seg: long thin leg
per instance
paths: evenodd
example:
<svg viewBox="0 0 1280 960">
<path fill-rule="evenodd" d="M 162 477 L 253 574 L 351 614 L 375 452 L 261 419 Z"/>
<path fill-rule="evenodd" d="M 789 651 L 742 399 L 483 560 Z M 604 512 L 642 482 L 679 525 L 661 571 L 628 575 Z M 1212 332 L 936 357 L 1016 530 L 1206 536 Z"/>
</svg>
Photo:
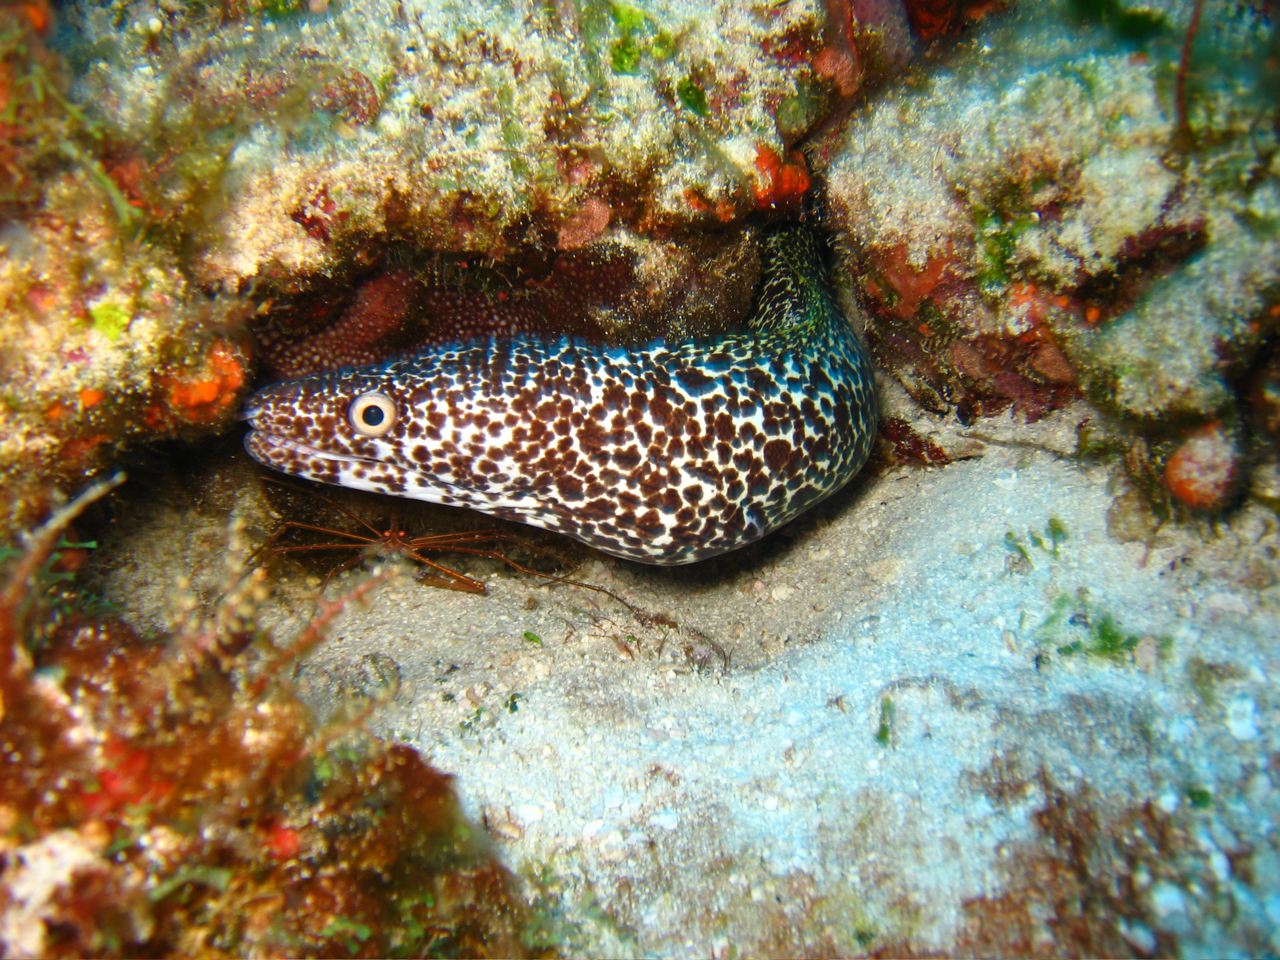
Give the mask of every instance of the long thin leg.
<svg viewBox="0 0 1280 960">
<path fill-rule="evenodd" d="M 306 488 L 295 484 L 272 478 L 264 478 L 264 481 L 274 486 L 311 496 L 330 507 L 338 511 L 370 532 L 376 540 L 382 538 L 382 532 L 364 518 L 335 500 L 316 490 Z M 324 528 L 319 528 L 294 521 L 288 523 L 307 529 L 314 529 L 319 531 L 341 535 L 354 536 L 350 534 L 345 534 L 340 531 Z"/>
<path fill-rule="evenodd" d="M 634 614 L 642 618 L 646 615 L 631 603 L 612 591 L 600 586 L 543 572 L 519 563 L 500 550 L 456 546 L 448 549 L 455 552 L 497 560 L 520 573 L 556 583 L 588 589 L 605 595 L 621 604 Z M 416 552 L 410 552 L 410 556 L 432 567 L 438 567 Z M 424 537 L 411 542 L 416 546 Z M 504 539 L 511 535 L 500 534 Z"/>
</svg>

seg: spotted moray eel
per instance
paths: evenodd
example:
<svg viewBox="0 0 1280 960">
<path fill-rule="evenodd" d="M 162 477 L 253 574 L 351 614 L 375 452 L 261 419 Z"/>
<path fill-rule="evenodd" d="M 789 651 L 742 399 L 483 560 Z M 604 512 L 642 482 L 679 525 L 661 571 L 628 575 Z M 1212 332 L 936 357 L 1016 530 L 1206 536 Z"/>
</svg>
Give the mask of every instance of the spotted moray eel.
<svg viewBox="0 0 1280 960">
<path fill-rule="evenodd" d="M 286 473 L 347 487 L 458 506 L 564 533 L 609 554 L 650 564 L 677 565 L 702 560 L 752 543 L 838 490 L 862 467 L 870 450 L 878 416 L 871 363 L 856 333 L 833 299 L 814 237 L 807 228 L 790 225 L 765 235 L 759 292 L 745 331 L 709 339 L 657 341 L 638 347 L 604 347 L 569 338 L 518 336 L 434 348 L 410 358 L 285 381 L 262 389 L 248 401 L 246 449 L 257 461 Z"/>
</svg>

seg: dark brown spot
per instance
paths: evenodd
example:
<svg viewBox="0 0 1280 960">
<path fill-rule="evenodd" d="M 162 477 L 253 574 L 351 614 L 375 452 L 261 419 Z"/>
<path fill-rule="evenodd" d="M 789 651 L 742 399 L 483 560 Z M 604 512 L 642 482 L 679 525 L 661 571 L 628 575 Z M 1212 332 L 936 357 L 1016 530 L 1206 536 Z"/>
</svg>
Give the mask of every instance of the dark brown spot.
<svg viewBox="0 0 1280 960">
<path fill-rule="evenodd" d="M 579 431 L 579 442 L 584 451 L 590 454 L 597 454 L 605 444 L 605 431 L 598 423 L 593 420 L 583 424 Z"/>
<path fill-rule="evenodd" d="M 746 371 L 745 375 L 750 388 L 756 393 L 760 395 L 767 395 L 773 391 L 775 384 L 773 378 L 763 371 L 757 368 L 751 368 Z"/>
<path fill-rule="evenodd" d="M 638 466 L 641 460 L 641 456 L 640 452 L 636 446 L 633 445 L 624 450 L 614 453 L 613 458 L 614 462 L 620 467 L 625 470 L 631 470 Z"/>
<path fill-rule="evenodd" d="M 664 427 L 668 424 L 672 409 L 671 404 L 667 401 L 665 397 L 659 395 L 653 397 L 650 403 L 650 408 L 652 419 L 657 426 Z"/>
<path fill-rule="evenodd" d="M 643 531 L 648 534 L 656 533 L 662 530 L 663 526 L 660 516 L 657 510 L 651 508 L 643 514 L 636 517 L 635 524 Z"/>
<path fill-rule="evenodd" d="M 695 394 L 700 394 L 711 387 L 714 382 L 714 378 L 710 377 L 697 367 L 685 367 L 675 372 L 675 379 L 689 392 Z"/>
<path fill-rule="evenodd" d="M 579 515 L 591 522 L 599 523 L 612 517 L 615 512 L 615 506 L 609 499 L 601 497 L 583 504 L 579 509 Z"/>
<path fill-rule="evenodd" d="M 557 491 L 563 499 L 576 501 L 583 499 L 583 491 L 581 479 L 569 474 L 561 474 L 555 481 Z"/>
<path fill-rule="evenodd" d="M 627 391 L 620 385 L 615 382 L 607 384 L 603 392 L 603 402 L 610 410 L 619 410 L 626 404 L 628 397 Z"/>
</svg>

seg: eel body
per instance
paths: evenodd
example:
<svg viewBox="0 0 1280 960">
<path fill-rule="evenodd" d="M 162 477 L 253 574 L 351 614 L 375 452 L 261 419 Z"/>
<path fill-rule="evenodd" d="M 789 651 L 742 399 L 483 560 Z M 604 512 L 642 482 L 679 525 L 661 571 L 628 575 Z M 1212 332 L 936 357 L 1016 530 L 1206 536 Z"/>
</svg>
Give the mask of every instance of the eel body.
<svg viewBox="0 0 1280 960">
<path fill-rule="evenodd" d="M 286 473 L 341 486 L 464 507 L 563 533 L 607 553 L 645 563 L 674 565 L 697 561 L 750 544 L 838 490 L 860 469 L 869 454 L 878 418 L 872 367 L 863 345 L 832 297 L 815 239 L 805 227 L 778 228 L 764 238 L 761 286 L 745 331 L 710 339 L 650 343 L 639 347 L 603 347 L 568 338 L 525 336 L 438 347 L 413 357 L 278 383 L 260 390 L 248 402 L 246 448 L 257 461 Z"/>
</svg>

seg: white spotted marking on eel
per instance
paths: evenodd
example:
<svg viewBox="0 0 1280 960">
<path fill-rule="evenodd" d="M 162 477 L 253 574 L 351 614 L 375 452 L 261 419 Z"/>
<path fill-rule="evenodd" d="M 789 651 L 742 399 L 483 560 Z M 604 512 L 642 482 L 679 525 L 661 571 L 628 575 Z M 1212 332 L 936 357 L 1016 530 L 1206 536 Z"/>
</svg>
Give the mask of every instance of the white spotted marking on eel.
<svg viewBox="0 0 1280 960">
<path fill-rule="evenodd" d="M 745 331 L 712 339 L 651 343 L 637 347 L 602 347 L 567 338 L 520 336 L 433 348 L 414 357 L 278 383 L 260 390 L 247 404 L 246 450 L 259 462 L 286 473 L 346 487 L 464 507 L 566 534 L 609 554 L 651 564 L 675 565 L 698 561 L 750 544 L 835 492 L 857 473 L 869 455 L 878 417 L 870 358 L 828 289 L 817 243 L 807 228 L 790 225 L 767 234 L 760 291 Z"/>
</svg>

